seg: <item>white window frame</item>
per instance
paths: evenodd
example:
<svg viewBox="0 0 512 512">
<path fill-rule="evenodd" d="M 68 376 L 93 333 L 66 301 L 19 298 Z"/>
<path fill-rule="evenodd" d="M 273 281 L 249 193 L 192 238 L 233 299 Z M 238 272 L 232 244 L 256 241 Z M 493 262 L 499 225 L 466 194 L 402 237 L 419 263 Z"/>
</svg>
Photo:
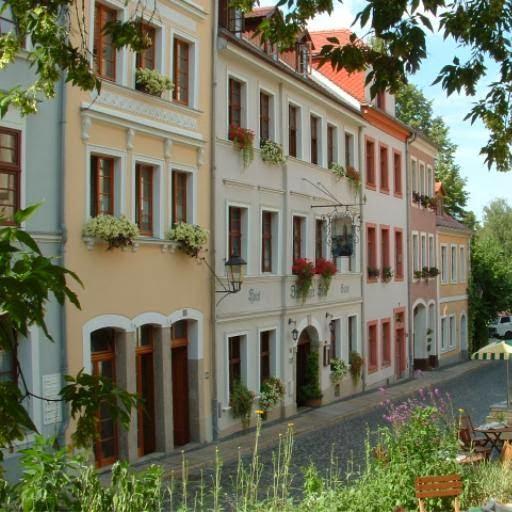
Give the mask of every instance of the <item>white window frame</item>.
<svg viewBox="0 0 512 512">
<path fill-rule="evenodd" d="M 445 284 L 449 282 L 448 253 L 448 244 L 440 244 L 440 254 L 441 276 L 441 284 Z M 443 259 L 443 251 L 445 256 Z"/>
<path fill-rule="evenodd" d="M 290 156 L 289 151 L 289 106 L 291 105 L 297 109 L 297 131 L 296 136 L 297 150 L 297 154 L 295 157 L 291 156 L 291 158 L 295 158 L 298 160 L 304 160 L 304 128 L 303 130 L 304 122 L 304 108 L 298 102 L 288 98 L 287 106 L 287 110 L 286 117 L 287 121 L 286 126 L 286 136 L 284 137 L 286 144 L 287 155 Z"/>
<path fill-rule="evenodd" d="M 340 130 L 337 124 L 332 122 L 328 121 L 325 123 L 326 129 L 326 142 L 325 147 L 326 145 L 325 155 L 326 153 L 325 162 L 325 167 L 329 167 L 328 156 L 328 150 L 327 152 L 328 144 L 328 128 L 330 127 L 334 128 L 334 141 L 333 150 L 334 162 L 340 164 L 340 138 L 339 136 Z"/>
<path fill-rule="evenodd" d="M 427 237 L 425 233 L 421 233 L 420 251 L 421 257 L 420 270 L 423 270 L 424 267 L 428 267 Z"/>
<path fill-rule="evenodd" d="M 270 99 L 269 112 L 270 116 L 269 131 L 269 136 L 271 141 L 277 142 L 278 138 L 277 134 L 276 111 L 276 93 L 265 87 L 258 87 L 257 106 L 257 116 L 258 124 L 257 139 L 260 145 L 261 144 L 260 131 L 260 97 L 261 93 L 268 95 Z"/>
<path fill-rule="evenodd" d="M 435 244 L 434 235 L 430 234 L 428 236 L 428 264 L 429 268 L 437 267 L 436 266 L 436 255 Z"/>
<path fill-rule="evenodd" d="M 412 246 L 411 257 L 412 255 L 412 275 L 413 279 L 417 279 L 414 277 L 414 273 L 421 270 L 420 261 L 420 240 L 418 232 L 413 232 L 411 240 Z"/>
<path fill-rule="evenodd" d="M 252 262 L 250 247 L 252 242 L 251 237 L 250 223 L 251 215 L 251 204 L 245 203 L 228 201 L 226 202 L 225 235 L 225 262 L 229 257 L 229 207 L 238 207 L 245 210 L 242 214 L 241 224 L 242 234 L 242 253 L 240 256 L 246 261 L 247 265 L 246 267 L 248 275 L 250 275 L 250 270 L 252 267 Z"/>
<path fill-rule="evenodd" d="M 459 255 L 459 268 L 458 272 L 459 282 L 466 282 L 466 263 L 465 246 L 460 244 L 458 249 Z"/>
<path fill-rule="evenodd" d="M 171 49 L 170 54 L 170 63 L 169 76 L 172 81 L 174 61 L 173 63 L 174 53 L 174 42 L 176 38 L 184 41 L 189 44 L 189 101 L 188 108 L 199 109 L 199 80 L 200 74 L 199 70 L 200 52 L 200 40 L 188 33 L 182 31 L 173 27 L 170 32 Z M 243 88 L 242 93 L 243 100 L 245 100 Z M 186 108 L 188 106 L 181 104 L 178 105 Z M 170 98 L 172 98 L 172 92 L 171 90 Z M 242 113 L 244 109 L 242 105 Z"/>
<path fill-rule="evenodd" d="M 197 224 L 197 168 L 172 162 L 169 165 L 168 193 L 169 201 L 168 201 L 170 208 L 168 218 L 169 216 L 169 229 L 171 226 L 171 214 L 173 205 L 172 184 L 172 172 L 179 172 L 189 174 L 188 186 L 187 194 L 187 218 L 190 219 L 188 223 Z"/>
<path fill-rule="evenodd" d="M 114 187 L 114 216 L 126 215 L 126 172 L 127 152 L 113 148 L 104 146 L 87 144 L 85 154 L 86 161 L 85 184 L 86 197 L 85 206 L 85 220 L 91 219 L 90 211 L 91 191 L 90 187 L 91 177 L 91 156 L 103 156 L 115 159 L 114 178 L 115 182 Z"/>
<path fill-rule="evenodd" d="M 455 314 L 451 314 L 448 316 L 449 320 L 448 325 L 449 325 L 448 330 L 449 332 L 448 347 L 451 351 L 452 350 L 456 347 L 456 338 L 457 334 L 456 319 Z"/>
<path fill-rule="evenodd" d="M 308 241 L 309 233 L 308 216 L 304 213 L 292 211 L 290 222 L 291 222 L 290 228 L 291 240 L 290 248 L 291 260 L 291 265 L 293 265 L 293 221 L 294 217 L 299 217 L 305 220 L 302 225 L 301 242 L 301 250 L 302 258 L 309 258 L 309 246 Z"/>
<path fill-rule="evenodd" d="M 94 0 L 90 2 L 89 9 L 89 21 L 91 29 L 89 32 L 89 39 L 88 41 L 91 67 L 93 66 L 94 44 L 95 10 L 96 3 L 104 4 L 106 6 L 117 11 L 118 15 L 116 19 L 123 22 L 127 22 L 129 19 L 129 14 L 127 4 L 122 0 L 102 0 L 100 1 Z M 128 79 L 128 49 L 126 47 L 116 49 L 116 78 L 115 83 L 128 87 L 131 87 Z"/>
<path fill-rule="evenodd" d="M 153 210 L 152 214 L 153 222 L 153 237 L 163 239 L 165 226 L 164 210 L 163 206 L 164 202 L 164 189 L 163 170 L 165 163 L 163 160 L 155 159 L 143 155 L 135 154 L 132 159 L 131 199 L 131 218 L 132 222 L 136 222 L 136 164 L 150 165 L 154 167 L 153 186 Z M 170 202 L 173 200 L 171 196 Z"/>
<path fill-rule="evenodd" d="M 249 370 L 247 352 L 249 331 L 242 331 L 240 332 L 234 332 L 226 333 L 225 338 L 224 349 L 225 379 L 224 387 L 225 399 L 224 403 L 225 405 L 224 409 L 230 409 L 229 403 L 230 399 L 229 386 L 229 342 L 230 338 L 240 336 L 241 338 L 240 354 L 241 364 L 240 363 L 241 371 L 241 382 L 250 388 Z"/>
<path fill-rule="evenodd" d="M 450 279 L 451 283 L 457 283 L 458 281 L 458 261 L 457 261 L 459 256 L 457 246 L 456 244 L 451 244 L 450 249 Z M 455 256 L 454 258 L 454 254 L 455 252 Z"/>
<path fill-rule="evenodd" d="M 162 21 L 156 17 L 149 19 L 149 17 L 143 13 L 143 17 L 139 20 L 155 29 L 156 41 L 154 42 L 155 52 L 155 69 L 160 73 L 169 77 L 172 81 L 172 76 L 168 76 L 172 73 L 165 69 L 165 57 L 167 50 L 166 43 L 167 39 L 166 34 L 166 28 Z M 129 78 L 130 86 L 135 89 L 136 81 L 135 73 L 137 69 L 136 64 L 136 52 L 130 52 L 130 61 L 133 72 Z M 167 91 L 163 94 L 166 99 L 170 99 L 170 93 L 173 91 Z M 172 58 L 172 50 L 171 52 L 171 60 Z"/>
<path fill-rule="evenodd" d="M 417 204 L 413 202 L 413 194 L 415 192 L 419 192 L 418 187 L 418 162 L 416 158 L 412 157 L 411 158 L 411 200 L 413 203 L 413 206 Z"/>
<path fill-rule="evenodd" d="M 308 143 L 309 151 L 309 162 L 313 164 L 314 165 L 318 165 L 320 167 L 325 167 L 324 158 L 324 127 L 324 120 L 322 116 L 313 110 L 309 110 L 309 131 L 308 129 L 309 136 Z M 317 130 L 318 152 L 318 163 L 314 164 L 312 162 L 311 137 L 311 117 L 315 117 L 317 120 Z"/>
<path fill-rule="evenodd" d="M 261 275 L 280 275 L 281 271 L 282 250 L 281 237 L 281 225 L 280 218 L 281 212 L 279 209 L 263 206 L 260 208 L 259 225 L 259 270 Z M 263 212 L 268 212 L 272 213 L 272 227 L 271 225 L 272 233 L 272 272 L 263 272 L 262 265 L 263 229 Z"/>
<path fill-rule="evenodd" d="M 226 139 L 229 140 L 229 131 L 230 127 L 229 122 L 229 83 L 230 79 L 234 79 L 242 84 L 241 91 L 241 127 L 248 128 L 248 105 L 247 92 L 249 80 L 245 77 L 235 72 L 228 70 L 226 82 L 226 107 L 225 111 L 226 115 Z"/>
<path fill-rule="evenodd" d="M 266 327 L 258 328 L 257 334 L 258 338 L 257 340 L 258 354 L 257 352 L 258 366 L 257 374 L 258 394 L 260 390 L 259 385 L 261 378 L 261 334 L 264 332 L 271 332 L 269 348 L 270 350 L 270 373 L 271 377 L 280 378 L 279 368 L 280 368 L 278 345 L 278 326 L 270 326 Z"/>
<path fill-rule="evenodd" d="M 356 137 L 355 133 L 347 129 L 343 129 L 343 155 L 342 162 L 344 167 L 347 159 L 346 135 L 348 135 L 351 143 L 351 147 L 349 148 L 348 157 L 349 165 L 356 167 L 356 150 L 355 152 L 356 143 L 355 145 Z"/>
<path fill-rule="evenodd" d="M 350 334 L 349 330 L 350 324 L 350 318 L 353 317 L 355 318 L 354 324 L 355 326 L 355 338 L 354 343 L 353 350 L 360 353 L 360 330 L 359 313 L 347 314 L 346 327 L 346 340 L 345 347 L 342 346 L 342 355 L 344 360 L 348 361 L 349 357 L 349 342 Z"/>
</svg>

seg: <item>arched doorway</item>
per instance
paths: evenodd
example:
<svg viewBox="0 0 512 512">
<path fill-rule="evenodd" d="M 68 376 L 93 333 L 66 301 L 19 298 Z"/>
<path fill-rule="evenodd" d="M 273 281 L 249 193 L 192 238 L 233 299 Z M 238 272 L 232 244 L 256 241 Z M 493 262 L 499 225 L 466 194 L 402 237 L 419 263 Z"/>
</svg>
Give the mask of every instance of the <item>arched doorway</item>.
<svg viewBox="0 0 512 512">
<path fill-rule="evenodd" d="M 413 311 L 413 322 L 414 364 L 414 369 L 424 370 L 428 368 L 427 345 L 427 310 L 424 304 L 418 304 Z"/>
<path fill-rule="evenodd" d="M 139 457 L 151 453 L 155 451 L 155 408 L 154 385 L 154 367 L 153 360 L 156 329 L 153 325 L 147 324 L 141 326 L 138 330 L 137 335 L 136 358 L 136 367 L 137 393 L 141 401 L 138 407 L 137 421 L 138 431 L 137 444 Z"/>
<path fill-rule="evenodd" d="M 181 320 L 172 324 L 171 331 L 172 371 L 173 424 L 174 440 L 174 446 L 181 446 L 188 443 L 190 439 L 189 403 L 188 376 L 188 364 L 189 326 L 187 320 Z"/>
<path fill-rule="evenodd" d="M 296 360 L 296 402 L 298 406 L 302 405 L 300 389 L 307 383 L 306 379 L 307 373 L 307 366 L 308 356 L 311 350 L 311 339 L 307 329 L 304 329 L 300 335 L 297 345 Z"/>
<path fill-rule="evenodd" d="M 115 383 L 116 377 L 115 359 L 116 353 L 116 331 L 112 328 L 102 328 L 92 332 L 90 337 L 91 349 L 91 357 L 92 375 L 107 378 Z M 98 436 L 94 443 L 94 454 L 97 467 L 100 467 L 111 464 L 117 460 L 119 455 L 119 444 L 117 424 L 106 406 L 100 405 L 97 416 L 98 420 L 97 425 L 97 430 Z"/>
</svg>

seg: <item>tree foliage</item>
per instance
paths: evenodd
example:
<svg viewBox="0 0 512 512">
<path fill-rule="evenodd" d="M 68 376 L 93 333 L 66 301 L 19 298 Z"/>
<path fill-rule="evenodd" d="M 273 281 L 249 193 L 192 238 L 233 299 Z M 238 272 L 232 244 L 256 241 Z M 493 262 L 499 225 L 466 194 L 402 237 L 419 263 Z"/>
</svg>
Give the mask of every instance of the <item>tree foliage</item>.
<svg viewBox="0 0 512 512">
<path fill-rule="evenodd" d="M 12 447 L 13 443 L 24 438 L 27 433 L 37 431 L 25 407 L 25 399 L 47 400 L 51 399 L 36 395 L 29 389 L 21 366 L 17 358 L 18 347 L 28 335 L 30 326 L 34 325 L 42 329 L 49 341 L 53 341 L 45 321 L 45 315 L 49 301 L 53 299 L 62 305 L 68 300 L 77 307 L 81 307 L 77 296 L 67 285 L 68 277 L 80 284 L 76 274 L 55 263 L 49 258 L 43 255 L 34 239 L 19 226 L 27 220 L 37 207 L 36 205 L 17 212 L 14 216 L 15 225 L 0 227 L 0 349 L 14 355 L 19 382 L 0 382 L 0 460 L 2 455 L 1 449 Z M 77 446 L 88 447 L 96 435 L 96 413 L 100 405 L 106 406 L 114 418 L 119 420 L 124 427 L 128 427 L 131 408 L 136 404 L 136 397 L 118 388 L 107 379 L 80 372 L 75 378 L 66 376 L 67 384 L 61 391 L 61 398 L 57 400 L 70 405 L 72 417 L 77 420 L 77 428 L 73 438 Z"/>
<path fill-rule="evenodd" d="M 512 309 L 512 268 L 510 264 L 512 256 L 512 209 L 504 199 L 496 199 L 484 208 L 483 223 L 473 240 L 471 257 L 472 273 L 470 285 L 470 317 L 476 348 L 487 342 L 487 328 L 489 321 L 496 317 L 499 312 Z"/>
<path fill-rule="evenodd" d="M 427 99 L 421 90 L 411 84 L 402 84 L 396 94 L 396 114 L 399 119 L 423 133 L 437 146 L 439 151 L 435 170 L 436 180 L 442 182 L 446 193 L 444 204 L 447 213 L 461 221 L 466 221 L 470 224 L 474 223 L 474 218 L 466 209 L 468 194 L 465 188 L 466 182 L 460 173 L 460 168 L 455 161 L 456 145 L 450 140 L 448 127 L 440 116 L 435 116 L 432 107 L 432 102 Z"/>
<path fill-rule="evenodd" d="M 512 46 L 509 39 L 512 28 L 512 2 L 500 0 L 404 0 L 396 1 L 366 0 L 362 9 L 352 22 L 359 23 L 368 38 L 378 38 L 382 43 L 377 47 L 364 44 L 354 35 L 348 44 L 342 45 L 334 36 L 321 50 L 321 55 L 337 69 L 345 68 L 348 72 L 369 69 L 366 82 L 371 85 L 371 95 L 386 89 L 395 94 L 407 80 L 407 76 L 418 71 L 427 55 L 427 35 L 435 31 L 445 39 L 455 41 L 458 46 L 468 51 L 469 57 L 465 60 L 455 54 L 451 63 L 438 70 L 437 75 L 432 77 L 434 83 L 440 83 L 448 96 L 455 92 L 473 96 L 482 87 L 488 71 L 486 62 L 493 61 L 498 65 L 499 70 L 483 99 L 476 101 L 466 117 L 472 123 L 479 119 L 489 131 L 489 139 L 481 151 L 488 166 L 494 166 L 500 171 L 508 171 L 512 163 Z M 335 0 L 279 0 L 276 5 L 285 7 L 284 15 L 267 20 L 262 28 L 265 37 L 286 47 L 291 45 L 294 34 L 306 28 L 308 21 L 321 13 L 332 13 L 336 4 Z M 251 7 L 252 1 L 238 0 L 237 4 L 246 9 Z M 346 27 L 348 20 L 344 19 L 339 22 Z"/>
</svg>

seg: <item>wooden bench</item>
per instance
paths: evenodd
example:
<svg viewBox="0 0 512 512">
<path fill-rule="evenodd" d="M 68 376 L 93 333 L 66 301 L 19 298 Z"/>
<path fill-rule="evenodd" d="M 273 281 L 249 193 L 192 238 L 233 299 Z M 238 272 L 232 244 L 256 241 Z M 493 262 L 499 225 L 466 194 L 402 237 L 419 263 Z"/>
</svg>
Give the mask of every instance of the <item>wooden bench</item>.
<svg viewBox="0 0 512 512">
<path fill-rule="evenodd" d="M 460 512 L 460 508 L 459 497 L 462 492 L 462 483 L 459 475 L 455 474 L 450 475 L 421 477 L 416 478 L 415 486 L 416 496 L 419 502 L 419 506 L 420 512 L 426 512 L 424 499 L 428 498 L 454 497 L 454 512 Z"/>
</svg>

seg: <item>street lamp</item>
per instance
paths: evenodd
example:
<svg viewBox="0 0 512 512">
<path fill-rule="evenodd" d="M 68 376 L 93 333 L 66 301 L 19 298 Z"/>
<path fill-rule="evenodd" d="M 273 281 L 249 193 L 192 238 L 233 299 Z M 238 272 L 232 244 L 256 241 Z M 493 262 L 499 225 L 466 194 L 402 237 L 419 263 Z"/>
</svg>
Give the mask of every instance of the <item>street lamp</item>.
<svg viewBox="0 0 512 512">
<path fill-rule="evenodd" d="M 225 264 L 227 277 L 228 289 L 225 293 L 235 293 L 240 292 L 243 281 L 245 273 L 246 265 L 247 265 L 244 259 L 237 255 L 231 255 Z"/>
</svg>

